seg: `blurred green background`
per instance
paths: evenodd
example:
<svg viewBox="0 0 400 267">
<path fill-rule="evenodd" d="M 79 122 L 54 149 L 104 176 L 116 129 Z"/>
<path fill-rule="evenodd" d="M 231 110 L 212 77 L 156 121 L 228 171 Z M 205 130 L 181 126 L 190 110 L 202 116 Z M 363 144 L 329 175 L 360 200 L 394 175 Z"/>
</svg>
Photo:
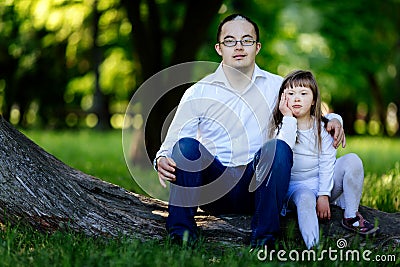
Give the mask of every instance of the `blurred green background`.
<svg viewBox="0 0 400 267">
<path fill-rule="evenodd" d="M 125 112 L 129 102 L 135 92 L 149 77 L 166 68 L 180 63 L 199 60 L 219 62 L 220 58 L 214 50 L 217 26 L 222 19 L 231 13 L 244 13 L 259 24 L 262 49 L 257 59 L 257 65 L 269 71 L 284 76 L 294 69 L 311 69 L 315 74 L 322 91 L 326 110 L 340 114 L 344 119 L 344 125 L 347 135 L 374 136 L 396 138 L 400 136 L 399 126 L 400 86 L 400 0 L 306 1 L 282 0 L 271 1 L 257 0 L 240 1 L 234 0 L 192 1 L 184 0 L 3 0 L 0 4 L 0 112 L 2 116 L 20 129 L 118 129 L 133 127 L 142 130 L 144 123 L 138 108 L 133 117 L 124 121 Z M 176 106 L 182 94 L 182 88 L 178 88 L 173 93 L 161 99 L 154 108 L 146 126 L 146 142 L 149 158 L 153 157 L 161 143 L 160 132 L 166 117 Z M 138 156 L 131 152 L 133 161 L 144 161 Z"/>
<path fill-rule="evenodd" d="M 400 60 L 400 0 L 306 1 L 219 0 L 209 1 L 161 0 L 84 0 L 3 0 L 0 4 L 0 109 L 4 117 L 16 125 L 27 127 L 77 127 L 122 128 L 121 116 L 125 111 L 129 100 L 135 91 L 147 78 L 166 67 L 179 63 L 196 60 L 221 61 L 214 49 L 218 22 L 231 13 L 240 12 L 253 18 L 261 29 L 262 50 L 256 61 L 264 69 L 283 75 L 296 68 L 311 69 L 316 75 L 324 93 L 323 97 L 329 108 L 345 117 L 347 131 L 351 134 L 399 135 L 398 124 L 400 97 L 400 80 L 398 75 Z"/>
<path fill-rule="evenodd" d="M 365 169 L 364 189 L 361 204 L 388 212 L 398 212 L 400 208 L 400 111 L 400 0 L 340 0 L 334 1 L 312 0 L 122 0 L 0 0 L 0 114 L 34 141 L 68 165 L 132 191 L 144 193 L 131 175 L 125 162 L 121 140 L 121 129 L 133 127 L 142 132 L 144 123 L 139 108 L 130 120 L 124 121 L 125 112 L 134 93 L 149 77 L 166 68 L 180 63 L 198 60 L 216 62 L 221 60 L 214 50 L 217 26 L 224 17 L 233 13 L 244 13 L 259 24 L 262 49 L 256 60 L 259 67 L 283 76 L 297 68 L 310 69 L 316 75 L 327 110 L 342 114 L 348 139 L 347 149 L 338 149 L 338 156 L 354 151 L 362 158 Z M 0 266 L 108 266 L 112 265 L 129 266 L 180 266 L 187 262 L 194 266 L 244 266 L 263 265 L 243 251 L 230 251 L 219 246 L 190 251 L 170 247 L 152 243 L 91 240 L 72 235 L 38 235 L 35 231 L 1 230 Z M 160 133 L 165 118 L 177 104 L 183 88 L 178 89 L 158 102 L 146 133 L 147 152 L 151 159 L 161 142 Z M 159 185 L 156 172 L 138 166 L 132 171 L 135 175 L 146 178 L 160 194 L 169 192 Z M 285 247 L 298 248 L 301 243 L 285 243 Z M 141 161 L 132 154 L 132 161 Z"/>
</svg>

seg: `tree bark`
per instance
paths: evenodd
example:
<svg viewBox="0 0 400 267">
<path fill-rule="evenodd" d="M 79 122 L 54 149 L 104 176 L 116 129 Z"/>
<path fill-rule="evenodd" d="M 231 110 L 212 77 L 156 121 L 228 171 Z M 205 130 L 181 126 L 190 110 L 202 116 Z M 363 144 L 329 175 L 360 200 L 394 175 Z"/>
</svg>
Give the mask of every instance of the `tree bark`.
<svg viewBox="0 0 400 267">
<path fill-rule="evenodd" d="M 108 183 L 68 166 L 41 148 L 13 127 L 0 116 L 0 210 L 0 223 L 5 223 L 30 225 L 35 229 L 48 233 L 67 230 L 84 233 L 89 236 L 103 236 L 111 238 L 115 238 L 121 235 L 129 236 L 143 240 L 156 239 L 161 240 L 166 236 L 165 227 L 165 220 L 167 213 L 167 203 L 133 193 L 115 185 Z M 212 216 L 199 210 L 196 220 L 198 224 L 202 229 L 206 241 L 219 242 L 229 245 L 246 245 L 249 241 L 251 217 L 238 215 Z M 371 220 L 377 220 L 381 229 L 380 234 L 376 239 L 379 244 L 388 245 L 392 239 L 398 246 L 400 238 L 400 213 L 391 214 L 365 207 L 360 207 L 361 212 Z M 347 236 L 349 238 L 355 237 L 340 227 L 340 219 L 343 213 L 340 209 L 332 207 L 333 219 L 328 223 L 320 224 L 326 236 L 337 237 Z M 287 234 L 291 225 L 298 225 L 290 215 L 282 221 L 283 236 Z M 295 238 L 302 239 L 296 226 L 295 226 Z"/>
</svg>

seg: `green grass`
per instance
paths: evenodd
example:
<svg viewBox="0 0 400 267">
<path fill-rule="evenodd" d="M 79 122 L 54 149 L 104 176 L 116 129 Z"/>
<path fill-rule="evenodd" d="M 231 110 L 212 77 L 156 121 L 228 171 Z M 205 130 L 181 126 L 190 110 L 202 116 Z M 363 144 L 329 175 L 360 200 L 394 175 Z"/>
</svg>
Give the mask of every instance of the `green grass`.
<svg viewBox="0 0 400 267">
<path fill-rule="evenodd" d="M 52 235 L 43 234 L 28 228 L 3 225 L 0 231 L 0 266 L 153 266 L 268 266 L 319 266 L 323 265 L 350 266 L 378 266 L 378 262 L 368 261 L 352 262 L 341 260 L 332 261 L 326 256 L 324 263 L 319 261 L 295 263 L 289 259 L 286 263 L 278 260 L 275 253 L 273 262 L 258 260 L 256 255 L 248 254 L 248 247 L 231 247 L 226 245 L 203 243 L 194 250 L 172 246 L 166 241 L 150 241 L 142 242 L 125 238 L 110 240 L 91 238 L 74 233 L 56 233 Z M 104 132 L 82 131 L 65 131 L 57 132 L 35 131 L 24 132 L 38 144 L 67 164 L 84 172 L 116 184 L 133 191 L 138 190 L 126 166 L 122 150 L 121 137 L 121 132 L 117 131 Z M 355 151 L 363 160 L 365 167 L 365 183 L 362 204 L 390 212 L 399 211 L 398 196 L 399 198 L 400 178 L 399 162 L 400 156 L 400 140 L 396 139 L 370 138 L 358 138 L 348 138 L 347 149 L 339 149 L 339 155 Z M 293 239 L 289 232 L 284 239 L 283 244 L 287 253 L 294 249 L 301 252 L 304 248 L 302 243 Z M 383 264 L 394 266 L 400 264 L 400 249 L 384 251 L 372 250 L 371 259 L 377 255 L 396 255 L 397 262 L 387 262 Z M 337 249 L 336 240 L 323 239 L 317 251 L 318 253 L 327 248 Z M 360 240 L 351 244 L 351 248 L 362 251 L 371 247 L 371 241 L 364 241 Z M 149 176 L 154 182 L 154 186 L 159 186 L 157 178 L 153 170 L 137 170 L 139 176 Z"/>
<path fill-rule="evenodd" d="M 355 250 L 359 251 L 360 261 L 351 261 L 337 250 L 329 255 L 329 249 L 337 249 L 336 240 L 323 240 L 315 252 L 318 258 L 324 253 L 323 262 L 316 260 L 306 260 L 298 262 L 292 259 L 296 254 L 289 255 L 290 251 L 298 252 L 300 256 L 304 249 L 303 247 L 289 238 L 285 242 L 284 247 L 286 254 L 280 256 L 287 259 L 287 262 L 279 261 L 275 253 L 271 262 L 268 257 L 263 260 L 259 260 L 256 253 L 251 254 L 247 247 L 232 247 L 215 244 L 202 243 L 195 249 L 186 249 L 164 242 L 131 240 L 123 237 L 111 240 L 87 237 L 76 233 L 62 233 L 58 232 L 52 235 L 43 234 L 23 227 L 6 227 L 0 233 L 0 266 L 10 266 L 14 267 L 23 266 L 41 267 L 46 266 L 149 266 L 153 267 L 160 266 L 176 267 L 187 266 L 227 266 L 231 267 L 240 266 L 266 266 L 267 262 L 269 266 L 319 266 L 323 265 L 348 266 L 378 266 L 376 262 L 372 261 L 378 255 L 392 258 L 390 262 L 384 262 L 388 266 L 394 266 L 399 263 L 399 250 L 376 251 L 368 248 L 366 244 L 357 240 L 342 251 Z M 361 258 L 362 253 L 368 249 L 372 253 L 367 255 L 371 261 L 367 261 Z M 367 248 L 360 248 L 361 245 Z"/>
<path fill-rule="evenodd" d="M 347 140 L 346 148 L 340 148 L 338 152 L 338 156 L 352 152 L 359 155 L 363 162 L 365 174 L 364 186 L 361 204 L 367 206 L 388 212 L 400 212 L 400 139 L 373 137 L 352 137 Z"/>
<path fill-rule="evenodd" d="M 346 143 L 346 148 L 338 148 L 338 156 L 348 153 L 353 152 L 359 155 L 363 162 L 365 171 L 365 175 L 372 175 L 374 174 L 379 176 L 385 174 L 390 171 L 396 168 L 396 162 L 400 164 L 400 139 L 392 138 L 370 137 L 348 137 Z"/>
<path fill-rule="evenodd" d="M 121 131 L 108 131 L 102 132 L 86 130 L 78 131 L 32 131 L 24 132 L 30 139 L 68 165 L 89 174 L 120 186 L 135 192 L 142 192 L 131 176 L 125 161 L 122 146 L 122 135 Z M 155 181 L 156 174 L 147 171 L 137 170 L 140 175 L 144 172 L 153 175 Z"/>
<path fill-rule="evenodd" d="M 341 255 L 335 240 L 329 239 L 322 240 L 319 247 L 314 250 L 318 258 L 322 257 L 323 260 L 308 260 L 299 261 L 295 260 L 297 255 L 292 252 L 298 253 L 299 260 L 304 250 L 302 245 L 289 237 L 284 242 L 285 255 L 281 255 L 286 261 L 278 260 L 276 252 L 272 255 L 272 261 L 269 257 L 259 260 L 257 253 L 251 254 L 248 247 L 236 247 L 219 244 L 202 243 L 194 249 L 182 248 L 166 242 L 148 241 L 144 242 L 124 237 L 110 240 L 88 237 L 77 233 L 60 232 L 50 235 L 39 233 L 31 229 L 20 227 L 12 227 L 6 226 L 0 233 L 0 266 L 10 266 L 14 267 L 25 266 L 39 267 L 46 266 L 146 266 L 154 267 L 161 266 L 175 267 L 188 266 L 194 267 L 215 266 L 243 267 L 252 266 L 321 266 L 325 265 L 344 266 L 379 266 L 383 264 L 372 261 L 378 256 L 391 257 L 389 262 L 384 262 L 385 266 L 397 266 L 400 262 L 400 249 L 380 251 L 370 248 L 371 241 L 356 240 L 343 250 Z M 359 251 L 360 261 L 351 260 L 351 257 L 345 258 L 345 252 L 350 251 Z M 365 251 L 371 251 L 367 256 L 371 261 L 364 260 L 361 254 Z M 336 250 L 329 254 L 330 250 Z"/>
</svg>

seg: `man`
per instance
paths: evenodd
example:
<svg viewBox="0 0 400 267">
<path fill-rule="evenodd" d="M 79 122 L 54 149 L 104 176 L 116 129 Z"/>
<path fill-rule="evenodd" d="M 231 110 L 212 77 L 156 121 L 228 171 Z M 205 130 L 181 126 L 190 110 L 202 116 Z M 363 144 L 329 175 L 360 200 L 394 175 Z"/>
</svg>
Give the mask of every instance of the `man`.
<svg viewBox="0 0 400 267">
<path fill-rule="evenodd" d="M 198 205 L 204 210 L 216 214 L 226 213 L 253 214 L 252 224 L 251 247 L 273 245 L 280 230 L 279 216 L 288 187 L 293 159 L 291 148 L 282 140 L 268 140 L 267 136 L 271 113 L 277 101 L 279 88 L 282 81 L 281 77 L 262 70 L 255 63 L 255 59 L 261 48 L 258 27 L 252 20 L 244 16 L 235 14 L 227 17 L 219 25 L 215 50 L 222 58 L 222 62 L 216 71 L 194 85 L 185 92 L 163 143 L 156 156 L 155 165 L 161 185 L 165 187 L 167 181 L 171 182 L 171 190 L 168 210 L 169 214 L 166 225 L 168 233 L 173 240 L 194 242 L 198 237 L 198 231 L 194 218 Z M 334 130 L 336 148 L 344 139 L 343 129 L 338 119 L 332 119 L 328 125 L 328 130 Z"/>
</svg>

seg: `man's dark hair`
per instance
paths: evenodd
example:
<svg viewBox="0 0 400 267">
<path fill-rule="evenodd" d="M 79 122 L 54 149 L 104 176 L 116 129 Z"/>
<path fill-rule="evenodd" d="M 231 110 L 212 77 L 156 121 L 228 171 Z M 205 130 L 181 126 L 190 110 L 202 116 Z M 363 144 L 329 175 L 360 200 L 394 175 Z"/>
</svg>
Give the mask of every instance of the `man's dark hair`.
<svg viewBox="0 0 400 267">
<path fill-rule="evenodd" d="M 259 29 L 256 23 L 248 17 L 241 14 L 233 14 L 228 16 L 219 24 L 217 34 L 217 43 L 221 42 L 220 41 L 220 37 L 223 25 L 228 22 L 231 21 L 242 19 L 246 20 L 247 21 L 253 25 L 256 35 L 256 41 L 259 42 Z"/>
</svg>

